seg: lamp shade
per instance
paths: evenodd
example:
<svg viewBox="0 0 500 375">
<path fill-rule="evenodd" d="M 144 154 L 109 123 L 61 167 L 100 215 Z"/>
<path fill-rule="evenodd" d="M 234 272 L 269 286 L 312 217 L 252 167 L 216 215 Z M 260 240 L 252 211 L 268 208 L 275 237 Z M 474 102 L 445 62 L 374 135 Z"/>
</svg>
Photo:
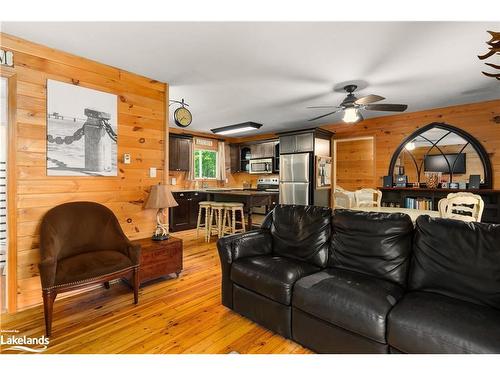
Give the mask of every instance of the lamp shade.
<svg viewBox="0 0 500 375">
<path fill-rule="evenodd" d="M 163 185 L 157 184 L 159 185 L 153 185 L 150 192 L 147 200 L 144 207 L 147 208 L 165 208 L 178 206 L 178 204 L 175 200 L 168 185 Z"/>
</svg>

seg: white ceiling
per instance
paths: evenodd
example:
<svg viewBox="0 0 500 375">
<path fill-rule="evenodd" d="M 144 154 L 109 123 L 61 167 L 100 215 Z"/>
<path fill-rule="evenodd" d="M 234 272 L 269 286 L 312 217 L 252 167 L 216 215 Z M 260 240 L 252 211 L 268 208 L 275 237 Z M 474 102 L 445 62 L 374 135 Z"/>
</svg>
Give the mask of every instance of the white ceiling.
<svg viewBox="0 0 500 375">
<path fill-rule="evenodd" d="M 343 93 L 333 91 L 334 86 L 347 81 L 362 81 L 360 96 L 372 93 L 386 97 L 385 102 L 409 104 L 407 112 L 500 98 L 500 81 L 483 76 L 484 64 L 476 56 L 486 51 L 487 30 L 499 30 L 499 23 L 457 22 L 300 22 L 246 23 L 224 22 L 177 22 L 33 23 L 3 22 L 1 31 L 169 83 L 171 100 L 185 98 L 193 114 L 192 130 L 207 131 L 216 127 L 249 121 L 265 124 L 258 132 L 264 133 L 338 122 L 343 115 L 337 114 L 312 123 L 306 120 L 328 111 L 305 109 L 311 105 L 338 105 L 344 97 Z M 364 112 L 363 117 L 367 118 L 392 114 L 387 112 Z"/>
</svg>

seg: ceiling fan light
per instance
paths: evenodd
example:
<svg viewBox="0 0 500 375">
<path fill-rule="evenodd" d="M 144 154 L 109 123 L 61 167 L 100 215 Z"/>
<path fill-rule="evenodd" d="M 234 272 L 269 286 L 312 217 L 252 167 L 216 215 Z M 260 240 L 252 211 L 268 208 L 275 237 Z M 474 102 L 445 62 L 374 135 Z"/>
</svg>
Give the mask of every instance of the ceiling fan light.
<svg viewBox="0 0 500 375">
<path fill-rule="evenodd" d="M 353 123 L 358 122 L 361 118 L 361 117 L 357 108 L 346 108 L 344 111 L 343 121 L 347 123 Z"/>
</svg>

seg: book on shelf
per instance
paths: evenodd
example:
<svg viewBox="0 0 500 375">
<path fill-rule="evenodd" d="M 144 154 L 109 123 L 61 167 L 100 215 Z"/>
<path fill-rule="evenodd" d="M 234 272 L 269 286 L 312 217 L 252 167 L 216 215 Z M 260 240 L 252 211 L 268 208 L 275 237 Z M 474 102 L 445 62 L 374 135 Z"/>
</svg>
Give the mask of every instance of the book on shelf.
<svg viewBox="0 0 500 375">
<path fill-rule="evenodd" d="M 433 203 L 432 199 L 428 198 L 406 197 L 405 200 L 405 207 L 408 208 L 422 210 L 433 210 Z"/>
</svg>

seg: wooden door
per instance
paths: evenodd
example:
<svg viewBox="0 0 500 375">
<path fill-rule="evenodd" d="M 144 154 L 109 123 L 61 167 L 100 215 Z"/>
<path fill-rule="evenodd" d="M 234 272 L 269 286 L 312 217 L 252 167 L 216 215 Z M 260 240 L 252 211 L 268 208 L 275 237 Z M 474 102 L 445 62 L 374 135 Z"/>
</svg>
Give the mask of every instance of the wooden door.
<svg viewBox="0 0 500 375">
<path fill-rule="evenodd" d="M 374 147 L 374 139 L 370 137 L 368 138 L 363 138 L 340 140 L 334 140 L 335 148 L 334 152 L 335 164 L 335 186 L 352 191 L 363 188 L 376 188 Z"/>
</svg>

